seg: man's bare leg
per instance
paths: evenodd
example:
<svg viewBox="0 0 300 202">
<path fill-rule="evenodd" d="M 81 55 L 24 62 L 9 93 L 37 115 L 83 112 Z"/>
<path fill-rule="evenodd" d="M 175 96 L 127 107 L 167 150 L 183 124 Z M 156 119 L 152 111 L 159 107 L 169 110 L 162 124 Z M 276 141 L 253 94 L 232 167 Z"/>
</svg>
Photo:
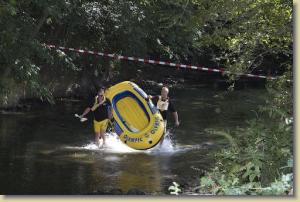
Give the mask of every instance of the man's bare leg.
<svg viewBox="0 0 300 202">
<path fill-rule="evenodd" d="M 166 134 L 167 128 L 166 129 L 167 126 L 167 122 L 165 119 L 163 125 L 164 123 L 164 132 L 162 136 L 159 144 L 160 144 L 160 148 L 162 145 Z"/>
<path fill-rule="evenodd" d="M 100 134 L 101 136 L 100 132 L 96 132 L 95 135 L 95 143 L 99 148 L 100 144 L 100 136 L 101 138 Z"/>
<path fill-rule="evenodd" d="M 100 137 L 103 139 L 103 143 L 102 146 L 104 147 L 106 142 L 105 139 L 105 131 L 101 131 L 100 133 Z"/>
</svg>

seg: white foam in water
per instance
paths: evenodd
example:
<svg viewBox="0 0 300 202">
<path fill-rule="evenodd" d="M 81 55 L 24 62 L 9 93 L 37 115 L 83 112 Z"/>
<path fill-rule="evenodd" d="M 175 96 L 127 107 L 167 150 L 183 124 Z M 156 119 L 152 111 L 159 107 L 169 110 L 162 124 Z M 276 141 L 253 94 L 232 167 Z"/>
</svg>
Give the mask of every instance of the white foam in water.
<svg viewBox="0 0 300 202">
<path fill-rule="evenodd" d="M 106 144 L 104 148 L 102 146 L 103 142 L 101 138 L 100 141 L 100 147 L 99 147 L 94 143 L 92 142 L 88 144 L 81 147 L 77 147 L 86 150 L 97 150 L 102 151 L 108 153 L 147 153 L 151 154 L 152 153 L 154 154 L 161 153 L 165 154 L 168 153 L 170 154 L 175 152 L 176 150 L 174 145 L 170 137 L 171 135 L 168 131 L 167 133 L 164 140 L 162 144 L 158 143 L 155 147 L 147 150 L 136 150 L 129 147 L 120 140 L 117 134 L 113 133 L 107 133 L 106 136 Z M 68 147 L 71 148 L 75 149 L 75 147 Z"/>
<path fill-rule="evenodd" d="M 147 151 L 148 153 L 159 154 L 171 154 L 175 153 L 177 149 L 176 148 L 174 143 L 171 138 L 172 134 L 168 131 L 167 132 L 165 135 L 163 143 L 158 143 L 155 147 L 148 150 Z"/>
<path fill-rule="evenodd" d="M 103 150 L 104 152 L 115 153 L 125 153 L 140 152 L 137 150 L 135 150 L 129 147 L 122 142 L 119 138 L 117 134 L 113 133 L 107 133 L 105 137 L 106 143 L 105 147 L 102 147 L 103 142 L 101 138 L 100 141 L 100 147 L 93 143 L 88 144 L 82 147 L 83 149 L 90 150 Z"/>
<path fill-rule="evenodd" d="M 89 144 L 88 144 L 82 147 L 83 149 L 90 150 L 99 150 L 99 148 L 96 144 L 92 143 L 91 143 Z"/>
<path fill-rule="evenodd" d="M 172 136 L 173 134 L 168 131 L 167 131 L 162 144 L 158 143 L 157 144 L 156 146 L 150 149 L 146 150 L 136 150 L 129 147 L 121 141 L 116 133 L 107 133 L 106 136 L 106 143 L 105 147 L 102 147 L 103 141 L 102 143 L 102 139 L 100 139 L 100 148 L 93 142 L 90 143 L 80 147 L 66 147 L 64 148 L 73 149 L 99 151 L 101 151 L 107 153 L 143 153 L 157 155 L 171 155 L 180 152 L 185 152 L 194 148 L 194 147 L 190 145 L 190 146 L 186 145 L 186 146 L 175 145 L 174 141 L 172 140 Z"/>
<path fill-rule="evenodd" d="M 125 153 L 140 152 L 137 150 L 133 149 L 129 147 L 120 140 L 117 134 L 113 133 L 109 133 L 107 134 L 106 135 L 106 144 L 105 149 L 104 147 L 105 152 L 116 153 Z"/>
</svg>

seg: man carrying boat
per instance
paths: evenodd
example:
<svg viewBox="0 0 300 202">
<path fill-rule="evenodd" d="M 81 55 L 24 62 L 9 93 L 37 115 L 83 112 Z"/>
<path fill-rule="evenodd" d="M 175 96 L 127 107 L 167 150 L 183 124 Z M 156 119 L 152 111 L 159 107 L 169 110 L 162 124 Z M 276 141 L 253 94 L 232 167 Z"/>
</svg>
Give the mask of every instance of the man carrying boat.
<svg viewBox="0 0 300 202">
<path fill-rule="evenodd" d="M 93 112 L 94 119 L 93 121 L 95 136 L 95 144 L 100 147 L 100 140 L 102 137 L 103 141 L 103 142 L 102 146 L 105 146 L 105 133 L 108 125 L 109 119 L 113 118 L 112 117 L 111 110 L 111 104 L 109 100 L 105 98 L 104 92 L 105 94 L 105 90 L 102 86 L 98 91 L 97 95 L 87 108 L 84 111 L 80 117 L 81 119 L 91 111 Z"/>
<path fill-rule="evenodd" d="M 161 145 L 162 145 L 166 131 L 167 124 L 168 112 L 171 112 L 174 118 L 176 127 L 179 126 L 180 123 L 178 119 L 178 115 L 177 110 L 176 110 L 174 105 L 171 101 L 168 95 L 169 94 L 169 90 L 168 88 L 164 86 L 161 91 L 161 95 L 155 96 L 153 96 L 149 95 L 149 97 L 153 102 L 154 105 L 156 105 L 160 112 L 164 120 L 165 130 L 164 134 L 161 139 L 160 144 Z"/>
</svg>

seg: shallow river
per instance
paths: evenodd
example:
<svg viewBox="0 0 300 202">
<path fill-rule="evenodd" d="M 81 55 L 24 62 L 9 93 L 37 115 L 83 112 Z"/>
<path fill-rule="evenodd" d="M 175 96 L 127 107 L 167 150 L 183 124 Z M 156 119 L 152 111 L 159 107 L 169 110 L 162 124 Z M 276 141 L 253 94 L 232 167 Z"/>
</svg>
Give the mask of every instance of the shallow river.
<svg viewBox="0 0 300 202">
<path fill-rule="evenodd" d="M 87 122 L 81 123 L 74 117 L 74 113 L 81 113 L 85 107 L 83 101 L 71 100 L 60 100 L 53 106 L 39 106 L 34 110 L 24 113 L 10 113 L 4 112 L 0 113 L 0 194 L 87 194 L 114 190 L 118 189 L 125 193 L 130 189 L 137 188 L 149 194 L 165 194 L 172 181 L 180 182 L 198 180 L 201 173 L 214 165 L 215 160 L 209 154 L 227 145 L 226 138 L 206 132 L 207 129 L 220 130 L 227 130 L 238 127 L 242 127 L 248 119 L 254 117 L 259 105 L 263 104 L 266 91 L 262 89 L 247 89 L 231 92 L 222 91 L 196 86 L 186 86 L 183 88 L 171 89 L 171 95 L 178 111 L 181 123 L 180 127 L 173 129 L 173 119 L 169 120 L 168 136 L 161 147 L 156 147 L 146 151 L 136 151 L 129 148 L 118 140 L 114 134 L 107 134 L 108 146 L 105 150 L 98 150 L 93 143 L 93 134 L 91 116 Z M 160 91 L 152 91 L 152 94 Z"/>
</svg>

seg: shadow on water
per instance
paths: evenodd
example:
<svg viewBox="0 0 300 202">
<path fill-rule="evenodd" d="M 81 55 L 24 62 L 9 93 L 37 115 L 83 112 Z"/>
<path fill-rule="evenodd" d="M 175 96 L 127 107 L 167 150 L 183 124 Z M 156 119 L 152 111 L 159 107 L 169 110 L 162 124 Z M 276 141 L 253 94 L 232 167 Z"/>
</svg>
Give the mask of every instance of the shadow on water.
<svg viewBox="0 0 300 202">
<path fill-rule="evenodd" d="M 225 138 L 205 133 L 205 129 L 210 128 L 218 130 L 234 128 L 238 126 L 243 126 L 245 120 L 255 116 L 252 110 L 257 110 L 259 104 L 264 101 L 265 90 L 247 90 L 228 93 L 214 90 L 198 88 L 189 88 L 189 90 L 182 89 L 172 92 L 182 125 L 174 130 L 169 130 L 163 145 L 144 151 L 133 150 L 122 143 L 114 133 L 107 134 L 107 148 L 100 149 L 92 143 L 93 137 L 91 118 L 86 122 L 80 123 L 74 117 L 74 113 L 80 113 L 85 107 L 82 102 L 59 102 L 53 107 L 43 107 L 32 112 L 15 114 L 4 113 L 0 114 L 0 194 L 83 194 L 98 193 L 117 189 L 124 193 L 132 189 L 136 188 L 150 194 L 164 194 L 173 181 L 177 181 L 182 184 L 192 181 L 198 182 L 202 171 L 211 168 L 215 160 L 209 155 L 226 144 Z M 172 118 L 169 124 L 172 128 Z"/>
</svg>

